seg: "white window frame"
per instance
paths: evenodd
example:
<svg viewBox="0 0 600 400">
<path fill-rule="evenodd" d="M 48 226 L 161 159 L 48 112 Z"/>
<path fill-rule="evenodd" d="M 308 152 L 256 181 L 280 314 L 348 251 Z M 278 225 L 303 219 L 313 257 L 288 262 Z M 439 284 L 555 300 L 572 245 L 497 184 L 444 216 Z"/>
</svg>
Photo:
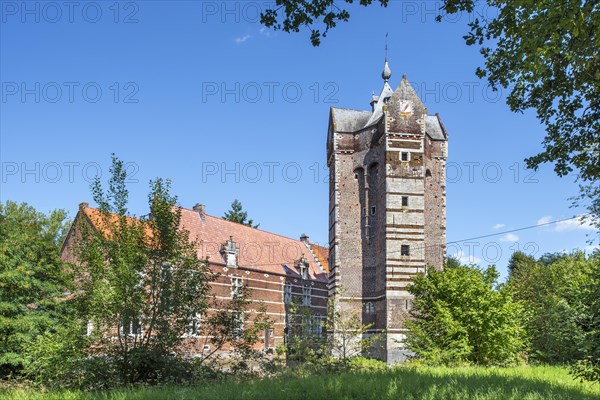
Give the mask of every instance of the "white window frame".
<svg viewBox="0 0 600 400">
<path fill-rule="evenodd" d="M 312 287 L 308 286 L 304 286 L 303 288 L 302 297 L 302 305 L 305 306 L 311 306 L 312 300 Z"/>
<path fill-rule="evenodd" d="M 141 318 L 135 317 L 127 320 L 128 323 L 127 330 L 124 324 L 125 320 L 121 320 L 120 325 L 121 334 L 124 336 L 134 337 L 143 335 L 143 327 Z M 134 333 L 134 328 L 136 321 L 138 329 Z"/>
<path fill-rule="evenodd" d="M 197 313 L 192 317 L 192 318 L 189 324 L 185 327 L 184 337 L 191 338 L 199 337 L 200 335 L 200 330 L 202 321 L 201 314 Z M 194 330 L 194 326 L 195 324 L 195 328 Z"/>
<path fill-rule="evenodd" d="M 283 300 L 285 304 L 289 304 L 292 303 L 293 299 L 293 289 L 291 284 L 289 283 L 285 283 L 287 284 L 284 284 L 283 296 Z"/>
<path fill-rule="evenodd" d="M 231 278 L 231 297 L 234 298 L 241 295 L 241 293 L 243 286 L 243 277 L 233 276 Z"/>
</svg>

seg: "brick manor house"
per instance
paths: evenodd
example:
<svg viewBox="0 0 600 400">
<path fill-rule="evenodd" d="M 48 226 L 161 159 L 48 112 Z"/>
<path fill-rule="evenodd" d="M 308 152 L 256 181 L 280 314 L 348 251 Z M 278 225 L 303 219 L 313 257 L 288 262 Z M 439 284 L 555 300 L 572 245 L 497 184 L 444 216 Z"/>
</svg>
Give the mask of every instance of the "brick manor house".
<svg viewBox="0 0 600 400">
<path fill-rule="evenodd" d="M 402 344 L 406 332 L 402 325 L 411 306 L 411 296 L 407 289 L 414 275 L 425 270 L 426 266 L 442 268 L 446 253 L 446 210 L 445 171 L 448 135 L 438 115 L 430 115 L 405 75 L 395 91 L 389 84 L 391 72 L 386 58 L 382 75 L 384 82 L 380 95 L 371 97 L 371 110 L 355 110 L 331 107 L 327 139 L 327 160 L 330 173 L 329 208 L 329 248 L 311 243 L 306 235 L 293 239 L 207 215 L 203 204 L 182 211 L 181 226 L 190 232 L 190 238 L 201 244 L 197 254 L 200 259 L 208 259 L 210 268 L 221 275 L 212 285 L 216 298 L 227 299 L 242 285 L 250 288 L 251 306 L 255 311 L 261 303 L 267 306 L 267 314 L 274 323 L 274 329 L 265 330 L 263 341 L 258 345 L 268 352 L 284 341 L 290 316 L 286 314 L 293 299 L 298 299 L 319 318 L 325 318 L 329 297 L 337 293 L 335 307 L 358 310 L 364 324 L 373 324 L 368 334 L 382 334 L 383 340 L 374 355 L 392 364 L 407 358 Z M 74 230 L 80 219 L 96 228 L 100 219 L 100 211 L 83 202 L 61 251 L 62 260 L 76 264 L 72 249 L 77 234 Z M 204 338 L 189 338 L 200 345 Z"/>
<path fill-rule="evenodd" d="M 225 220 L 219 217 L 207 215 L 203 205 L 197 205 L 191 209 L 181 208 L 181 228 L 190 231 L 190 239 L 200 244 L 198 248 L 198 259 L 208 259 L 208 266 L 219 275 L 212 285 L 213 293 L 218 300 L 229 300 L 242 285 L 249 289 L 250 303 L 247 312 L 257 311 L 261 306 L 266 308 L 266 314 L 273 323 L 273 329 L 266 329 L 261 341 L 255 347 L 271 353 L 278 344 L 283 343 L 285 328 L 290 317 L 287 312 L 293 301 L 311 308 L 312 322 L 325 318 L 327 307 L 328 250 L 310 242 L 307 236 L 303 235 L 298 239 L 293 239 Z M 63 261 L 78 265 L 74 253 L 74 246 L 78 236 L 76 229 L 82 221 L 97 230 L 102 230 L 102 216 L 99 210 L 91 207 L 86 203 L 82 203 L 61 250 L 61 257 Z M 205 337 L 192 334 L 187 336 L 186 345 L 192 355 L 210 351 Z M 144 327 L 128 325 L 120 328 L 134 334 Z M 319 335 L 323 332 L 314 325 L 314 333 Z"/>
</svg>

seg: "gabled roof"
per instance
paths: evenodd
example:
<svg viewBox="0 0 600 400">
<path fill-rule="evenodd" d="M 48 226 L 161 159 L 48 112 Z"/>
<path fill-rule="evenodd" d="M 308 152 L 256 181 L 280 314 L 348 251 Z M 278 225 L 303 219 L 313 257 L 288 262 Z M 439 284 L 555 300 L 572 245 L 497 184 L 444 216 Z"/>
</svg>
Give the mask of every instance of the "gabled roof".
<svg viewBox="0 0 600 400">
<path fill-rule="evenodd" d="M 300 277 L 296 264 L 304 256 L 308 264 L 308 272 L 310 279 L 327 283 L 328 269 L 327 259 L 329 251 L 323 247 L 301 241 L 229 221 L 216 217 L 204 214 L 202 219 L 198 212 L 180 207 L 181 215 L 180 227 L 190 232 L 190 239 L 198 243 L 198 258 L 203 259 L 208 259 L 211 264 L 225 265 L 225 259 L 221 252 L 222 246 L 231 238 L 238 246 L 238 252 L 237 263 L 239 267 L 257 270 L 262 272 Z M 80 206 L 80 215 L 84 215 L 94 228 L 99 232 L 105 234 L 109 233 L 109 225 L 118 220 L 117 214 L 104 214 L 98 209 L 91 207 L 83 202 Z M 127 222 L 147 224 L 147 222 L 133 217 L 126 217 Z M 151 235 L 153 230 L 148 226 L 145 231 Z"/>
<path fill-rule="evenodd" d="M 208 258 L 211 263 L 225 264 L 225 260 L 220 251 L 222 245 L 226 243 L 230 238 L 239 246 L 238 266 L 277 274 L 297 275 L 296 263 L 304 255 L 309 265 L 309 275 L 311 279 L 326 282 L 327 278 L 326 266 L 322 271 L 312 253 L 301 240 L 294 239 L 219 218 L 205 214 L 203 219 L 197 211 L 182 208 L 181 221 L 182 226 L 190 232 L 190 238 L 200 244 L 198 252 L 198 258 Z"/>
</svg>

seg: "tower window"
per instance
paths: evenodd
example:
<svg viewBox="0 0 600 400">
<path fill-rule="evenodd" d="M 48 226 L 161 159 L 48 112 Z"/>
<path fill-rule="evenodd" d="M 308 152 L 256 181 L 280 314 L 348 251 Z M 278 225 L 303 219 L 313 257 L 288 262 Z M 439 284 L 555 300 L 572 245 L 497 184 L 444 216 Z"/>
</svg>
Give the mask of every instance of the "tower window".
<svg viewBox="0 0 600 400">
<path fill-rule="evenodd" d="M 410 256 L 410 246 L 408 245 L 401 245 L 401 256 Z"/>
<path fill-rule="evenodd" d="M 365 305 L 365 311 L 367 314 L 371 314 L 375 313 L 375 308 L 373 302 L 367 302 Z"/>
<path fill-rule="evenodd" d="M 403 196 L 402 199 L 402 207 L 408 207 L 409 205 L 409 197 L 407 196 Z"/>
<path fill-rule="evenodd" d="M 401 155 L 401 161 L 405 162 L 409 161 L 409 152 L 402 152 Z"/>
<path fill-rule="evenodd" d="M 371 215 L 375 215 L 376 213 L 376 206 L 372 206 L 371 209 Z"/>
</svg>

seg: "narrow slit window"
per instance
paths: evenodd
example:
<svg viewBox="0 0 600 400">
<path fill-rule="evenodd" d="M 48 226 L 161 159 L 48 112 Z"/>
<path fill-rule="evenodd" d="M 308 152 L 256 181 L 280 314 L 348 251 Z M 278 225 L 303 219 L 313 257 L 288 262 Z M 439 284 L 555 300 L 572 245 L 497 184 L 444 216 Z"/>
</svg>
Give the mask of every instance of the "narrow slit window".
<svg viewBox="0 0 600 400">
<path fill-rule="evenodd" d="M 409 197 L 407 196 L 403 196 L 402 199 L 402 207 L 408 207 L 409 205 Z"/>
<path fill-rule="evenodd" d="M 371 215 L 375 215 L 376 213 L 376 206 L 372 206 L 371 209 Z"/>
</svg>

